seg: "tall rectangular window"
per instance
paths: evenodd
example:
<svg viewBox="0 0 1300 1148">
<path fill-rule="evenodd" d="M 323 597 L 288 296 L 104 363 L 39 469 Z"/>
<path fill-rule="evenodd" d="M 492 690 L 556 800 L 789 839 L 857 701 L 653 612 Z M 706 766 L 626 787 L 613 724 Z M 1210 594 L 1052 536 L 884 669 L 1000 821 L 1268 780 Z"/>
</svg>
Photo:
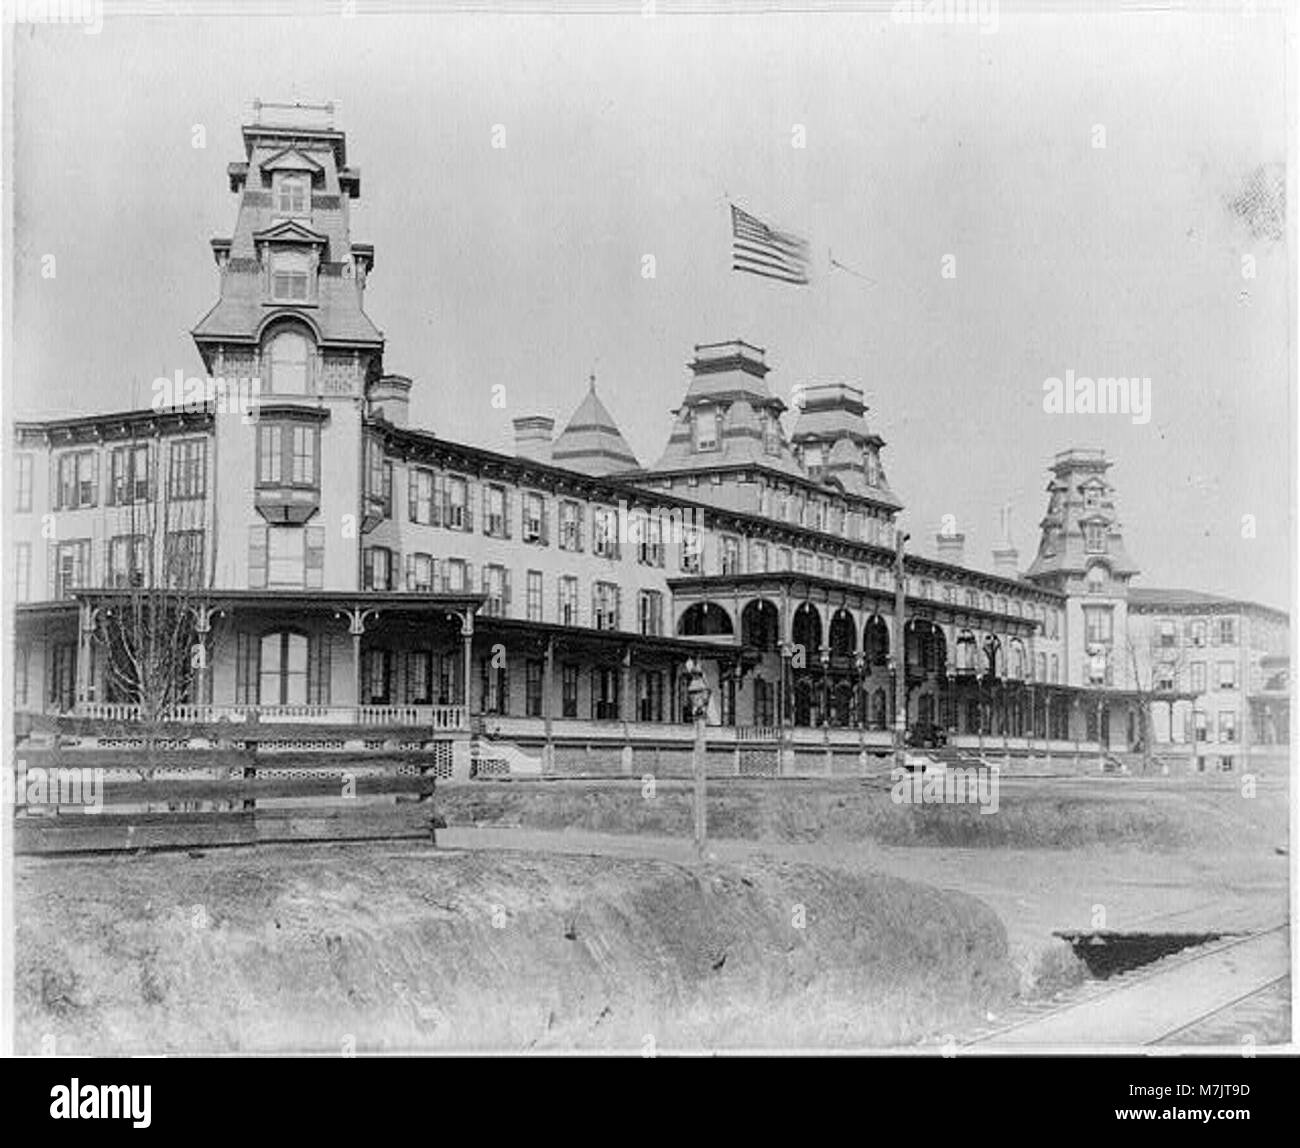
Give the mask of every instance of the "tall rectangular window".
<svg viewBox="0 0 1300 1148">
<path fill-rule="evenodd" d="M 543 576 L 541 571 L 529 570 L 527 574 L 526 600 L 527 620 L 540 623 L 543 619 Z"/>
<path fill-rule="evenodd" d="M 637 719 L 642 722 L 662 722 L 664 715 L 664 677 L 662 671 L 643 671 L 638 674 L 637 687 Z"/>
<path fill-rule="evenodd" d="M 507 496 L 504 487 L 494 484 L 484 487 L 484 534 L 495 537 L 508 537 Z"/>
<path fill-rule="evenodd" d="M 110 454 L 110 477 L 108 497 L 109 504 L 119 506 L 148 501 L 149 495 L 149 447 L 143 445 L 115 447 Z"/>
<path fill-rule="evenodd" d="M 1236 741 L 1236 715 L 1235 711 L 1224 710 L 1219 712 L 1219 742 L 1224 743 L 1232 743 Z"/>
<path fill-rule="evenodd" d="M 578 578 L 571 576 L 564 576 L 559 579 L 558 590 L 558 620 L 560 624 L 568 626 L 575 626 L 579 625 L 578 614 Z"/>
<path fill-rule="evenodd" d="M 545 499 L 540 494 L 529 493 L 524 496 L 522 503 L 523 511 L 522 535 L 525 542 L 546 545 L 549 541 L 547 536 Z"/>
<path fill-rule="evenodd" d="M 508 615 L 508 571 L 500 565 L 488 564 L 483 567 L 483 591 L 487 597 L 483 610 L 488 616 L 503 617 Z"/>
<path fill-rule="evenodd" d="M 67 598 L 72 590 L 89 587 L 91 540 L 83 539 L 59 543 L 55 552 L 56 564 L 55 576 L 56 580 L 56 597 L 60 599 Z"/>
<path fill-rule="evenodd" d="M 592 717 L 596 720 L 617 720 L 620 716 L 619 696 L 620 686 L 620 670 L 610 667 L 597 667 L 592 669 Z"/>
<path fill-rule="evenodd" d="M 34 460 L 31 454 L 18 454 L 15 459 L 15 487 L 16 501 L 15 508 L 17 512 L 28 512 L 32 511 L 33 494 Z"/>
<path fill-rule="evenodd" d="M 711 451 L 717 449 L 718 444 L 717 431 L 717 413 L 712 407 L 699 407 L 695 413 L 695 445 L 698 452 Z"/>
<path fill-rule="evenodd" d="M 386 591 L 392 588 L 392 554 L 386 547 L 367 547 L 363 554 L 363 590 Z"/>
<path fill-rule="evenodd" d="M 1232 618 L 1219 618 L 1216 622 L 1216 645 L 1233 645 L 1237 644 L 1236 629 L 1236 620 Z"/>
<path fill-rule="evenodd" d="M 721 552 L 720 556 L 721 574 L 726 575 L 735 575 L 740 573 L 740 543 L 738 538 L 728 535 L 724 535 L 721 540 Z"/>
<path fill-rule="evenodd" d="M 412 522 L 428 525 L 433 524 L 434 475 L 428 470 L 412 468 L 409 473 L 408 480 L 411 485 L 411 491 L 409 501 L 409 516 Z"/>
<path fill-rule="evenodd" d="M 201 530 L 169 531 L 164 538 L 164 579 L 167 586 L 175 588 L 199 588 L 205 584 L 204 559 L 205 533 Z"/>
<path fill-rule="evenodd" d="M 1199 694 L 1204 692 L 1206 687 L 1206 664 L 1203 662 L 1195 662 L 1191 664 L 1191 686 L 1192 692 Z"/>
<path fill-rule="evenodd" d="M 447 479 L 445 490 L 446 504 L 444 518 L 445 525 L 451 529 L 464 530 L 471 529 L 467 513 L 468 501 L 467 482 L 464 478 L 453 476 Z"/>
<path fill-rule="evenodd" d="M 1091 643 L 1109 644 L 1112 640 L 1113 634 L 1113 613 L 1111 607 L 1084 607 L 1086 642 Z"/>
<path fill-rule="evenodd" d="M 1085 549 L 1087 553 L 1104 553 L 1106 549 L 1106 526 L 1101 523 L 1088 523 L 1085 527 Z"/>
<path fill-rule="evenodd" d="M 598 556 L 616 559 L 619 555 L 619 546 L 616 511 L 607 507 L 596 507 L 594 511 L 592 552 Z"/>
<path fill-rule="evenodd" d="M 483 714 L 506 715 L 509 711 L 509 671 L 508 664 L 494 665 L 494 658 L 485 657 L 480 660 L 480 679 Z"/>
<path fill-rule="evenodd" d="M 260 485 L 278 485 L 282 484 L 283 468 L 283 426 L 274 424 L 264 424 L 259 426 L 258 443 L 258 481 Z"/>
<path fill-rule="evenodd" d="M 268 529 L 267 542 L 267 584 L 269 588 L 302 588 L 305 583 L 305 536 L 301 527 L 287 526 L 273 526 Z"/>
<path fill-rule="evenodd" d="M 198 499 L 206 496 L 206 473 L 207 441 L 203 439 L 189 439 L 171 443 L 170 455 L 169 482 L 169 497 L 175 500 Z"/>
<path fill-rule="evenodd" d="M 98 490 L 98 453 L 94 451 L 77 451 L 63 454 L 58 459 L 58 484 L 56 509 L 76 509 L 96 506 Z"/>
<path fill-rule="evenodd" d="M 582 549 L 581 527 L 582 523 L 582 508 L 579 503 L 569 500 L 565 500 L 560 503 L 559 514 L 559 547 L 563 550 L 576 552 Z"/>
<path fill-rule="evenodd" d="M 432 556 L 426 553 L 413 553 L 407 556 L 407 567 L 406 578 L 408 591 L 427 593 L 433 591 L 433 561 Z"/>
<path fill-rule="evenodd" d="M 1217 687 L 1221 690 L 1235 690 L 1237 683 L 1237 664 L 1233 661 L 1225 660 L 1217 663 Z"/>
<path fill-rule="evenodd" d="M 574 664 L 564 664 L 561 671 L 562 701 L 562 718 L 578 718 L 578 695 L 579 667 Z"/>
<path fill-rule="evenodd" d="M 303 302 L 309 299 L 309 278 L 310 258 L 306 253 L 294 250 L 275 251 L 271 256 L 272 278 L 272 296 L 275 301 L 292 302 Z"/>
<path fill-rule="evenodd" d="M 295 486 L 315 487 L 317 483 L 317 455 L 319 439 L 318 427 L 313 426 L 297 425 L 292 428 L 292 481 Z"/>
<path fill-rule="evenodd" d="M 593 588 L 593 625 L 595 629 L 614 630 L 619 629 L 619 586 L 613 583 L 597 582 Z"/>
<path fill-rule="evenodd" d="M 301 175 L 281 176 L 276 190 L 277 210 L 279 214 L 305 214 L 308 210 L 308 177 Z"/>
<path fill-rule="evenodd" d="M 31 566 L 32 548 L 29 542 L 22 541 L 15 544 L 15 602 L 25 602 L 30 600 L 31 586 Z"/>
<path fill-rule="evenodd" d="M 542 717 L 543 677 L 543 663 L 539 660 L 531 659 L 526 662 L 525 705 L 526 716 L 533 717 Z"/>
<path fill-rule="evenodd" d="M 663 633 L 663 595 L 657 591 L 641 591 L 639 595 L 639 609 L 640 633 L 644 635 L 657 636 Z"/>
<path fill-rule="evenodd" d="M 143 535 L 123 535 L 114 537 L 110 541 L 108 551 L 108 573 L 107 584 L 113 588 L 138 588 L 147 584 L 147 559 L 146 540 Z"/>
<path fill-rule="evenodd" d="M 442 561 L 442 592 L 461 593 L 467 591 L 469 579 L 466 560 L 458 558 L 452 558 Z"/>
</svg>

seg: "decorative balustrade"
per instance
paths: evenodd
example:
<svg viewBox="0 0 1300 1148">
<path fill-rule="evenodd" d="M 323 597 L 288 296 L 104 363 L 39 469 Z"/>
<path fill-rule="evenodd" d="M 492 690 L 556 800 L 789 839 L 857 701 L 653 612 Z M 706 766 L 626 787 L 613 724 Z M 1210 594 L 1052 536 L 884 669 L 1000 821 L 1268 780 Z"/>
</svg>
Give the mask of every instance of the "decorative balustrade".
<svg viewBox="0 0 1300 1148">
<path fill-rule="evenodd" d="M 398 726 L 453 731 L 465 728 L 464 707 L 460 705 L 340 706 L 298 704 L 272 706 L 180 704 L 170 708 L 160 719 L 163 723 L 188 724 L 207 724 L 225 721 L 240 723 L 256 720 L 264 724 L 284 724 Z M 142 707 L 136 704 L 87 702 L 78 706 L 76 716 L 93 720 L 123 723 L 140 723 L 143 719 Z"/>
</svg>

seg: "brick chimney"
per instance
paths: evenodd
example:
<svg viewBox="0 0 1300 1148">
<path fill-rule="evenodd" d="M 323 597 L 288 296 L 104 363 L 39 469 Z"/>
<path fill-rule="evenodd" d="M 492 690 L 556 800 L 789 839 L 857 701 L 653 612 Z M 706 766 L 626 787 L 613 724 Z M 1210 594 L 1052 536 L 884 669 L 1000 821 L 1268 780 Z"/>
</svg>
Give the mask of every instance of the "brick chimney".
<svg viewBox="0 0 1300 1148">
<path fill-rule="evenodd" d="M 555 420 L 549 416 L 532 415 L 515 418 L 513 422 L 515 437 L 515 451 L 517 456 L 534 461 L 548 464 L 552 463 L 552 438 Z"/>
<path fill-rule="evenodd" d="M 936 535 L 936 544 L 938 557 L 940 561 L 956 565 L 964 565 L 964 551 L 965 537 L 964 533 L 957 532 L 949 534 L 941 532 Z"/>
<path fill-rule="evenodd" d="M 1010 526 L 1011 506 L 1004 506 L 1000 515 L 1001 542 L 993 549 L 992 554 L 996 572 L 1004 577 L 1015 578 L 1019 575 L 1018 565 L 1019 553 L 1012 540 Z"/>
</svg>

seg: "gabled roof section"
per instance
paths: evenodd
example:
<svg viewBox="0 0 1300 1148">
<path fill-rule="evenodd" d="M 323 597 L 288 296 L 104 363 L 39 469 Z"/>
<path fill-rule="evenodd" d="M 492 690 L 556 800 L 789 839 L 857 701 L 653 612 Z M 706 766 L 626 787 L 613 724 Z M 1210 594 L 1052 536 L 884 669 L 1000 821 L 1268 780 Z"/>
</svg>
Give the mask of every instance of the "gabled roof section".
<svg viewBox="0 0 1300 1148">
<path fill-rule="evenodd" d="M 588 392 L 553 445 L 552 458 L 555 464 L 593 475 L 602 475 L 640 469 L 640 465 L 609 411 L 596 393 L 594 374 L 590 378 Z"/>
<path fill-rule="evenodd" d="M 323 175 L 325 166 L 293 147 L 287 147 L 267 158 L 260 165 L 262 172 L 287 171 L 297 171 L 310 173 L 314 176 Z"/>
<path fill-rule="evenodd" d="M 254 242 L 295 243 L 305 245 L 327 246 L 328 242 L 327 236 L 296 220 L 287 220 L 253 233 Z"/>
</svg>

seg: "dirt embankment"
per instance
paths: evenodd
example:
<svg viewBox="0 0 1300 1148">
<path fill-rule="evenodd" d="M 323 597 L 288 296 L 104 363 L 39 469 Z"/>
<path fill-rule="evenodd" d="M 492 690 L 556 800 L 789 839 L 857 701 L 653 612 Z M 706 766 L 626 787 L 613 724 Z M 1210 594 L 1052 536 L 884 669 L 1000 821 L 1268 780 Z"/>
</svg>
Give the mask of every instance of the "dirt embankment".
<svg viewBox="0 0 1300 1148">
<path fill-rule="evenodd" d="M 680 1048 L 904 1045 L 962 1030 L 991 1010 L 1000 1012 L 1016 988 L 1003 925 L 981 901 L 911 882 L 767 860 L 689 868 L 653 861 L 509 853 L 475 854 L 377 846 L 281 848 L 83 860 L 20 859 L 16 876 L 17 1051 L 37 1052 L 48 1037 L 58 1053 L 205 1052 L 304 1049 L 333 1052 L 404 1049 L 602 1047 L 647 1051 Z"/>
<path fill-rule="evenodd" d="M 977 805 L 895 804 L 887 784 L 868 786 L 858 782 L 710 782 L 708 809 L 709 836 L 725 839 L 789 843 L 873 841 L 883 845 L 1012 848 L 1073 849 L 1090 846 L 1135 846 L 1150 851 L 1171 851 L 1190 847 L 1239 847 L 1252 840 L 1268 853 L 1287 839 L 1286 794 L 1281 789 L 1246 798 L 1231 784 L 1149 786 L 1117 780 L 1106 783 L 1088 782 L 1003 783 L 996 813 L 983 813 Z M 651 796 L 638 782 L 592 784 L 510 781 L 444 787 L 437 792 L 436 805 L 449 826 L 512 826 L 548 830 L 576 829 L 594 832 L 689 837 L 692 831 L 691 790 L 681 785 L 657 783 Z"/>
</svg>

